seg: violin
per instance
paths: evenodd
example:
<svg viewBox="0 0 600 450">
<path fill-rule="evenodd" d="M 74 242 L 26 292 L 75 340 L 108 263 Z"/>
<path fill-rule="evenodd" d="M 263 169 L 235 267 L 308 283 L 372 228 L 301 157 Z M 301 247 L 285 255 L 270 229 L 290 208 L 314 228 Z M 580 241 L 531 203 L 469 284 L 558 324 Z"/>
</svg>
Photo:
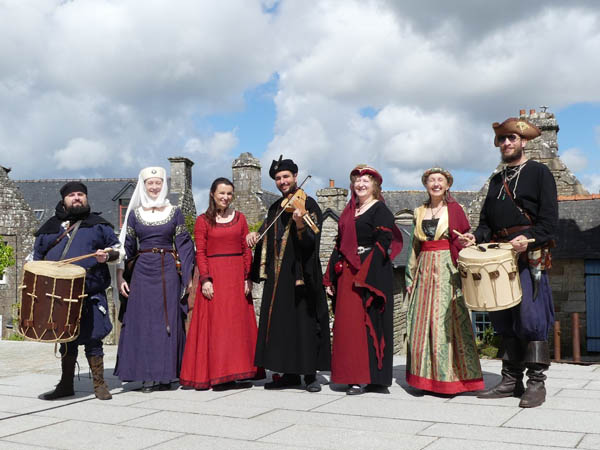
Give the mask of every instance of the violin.
<svg viewBox="0 0 600 450">
<path fill-rule="evenodd" d="M 292 194 L 288 194 L 287 197 L 282 200 L 281 206 L 284 211 L 293 213 L 296 209 L 299 210 L 305 223 L 316 233 L 319 233 L 320 231 L 318 227 L 314 222 L 310 216 L 309 212 L 305 209 L 305 204 L 307 197 L 305 191 L 299 188 Z"/>
</svg>

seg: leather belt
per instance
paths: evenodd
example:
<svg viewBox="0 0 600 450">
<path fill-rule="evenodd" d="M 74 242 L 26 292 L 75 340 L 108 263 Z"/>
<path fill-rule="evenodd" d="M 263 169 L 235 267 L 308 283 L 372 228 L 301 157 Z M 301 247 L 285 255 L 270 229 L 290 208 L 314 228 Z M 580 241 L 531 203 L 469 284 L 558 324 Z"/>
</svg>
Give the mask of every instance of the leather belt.
<svg viewBox="0 0 600 450">
<path fill-rule="evenodd" d="M 519 226 L 515 226 L 498 230 L 493 234 L 493 239 L 498 240 L 501 238 L 506 238 L 511 235 L 516 233 L 522 231 L 529 229 L 533 226 L 530 225 L 523 225 Z"/>
<path fill-rule="evenodd" d="M 172 249 L 156 248 L 152 248 L 150 249 L 146 249 L 138 250 L 138 253 L 169 253 L 173 254 L 176 252 Z"/>
</svg>

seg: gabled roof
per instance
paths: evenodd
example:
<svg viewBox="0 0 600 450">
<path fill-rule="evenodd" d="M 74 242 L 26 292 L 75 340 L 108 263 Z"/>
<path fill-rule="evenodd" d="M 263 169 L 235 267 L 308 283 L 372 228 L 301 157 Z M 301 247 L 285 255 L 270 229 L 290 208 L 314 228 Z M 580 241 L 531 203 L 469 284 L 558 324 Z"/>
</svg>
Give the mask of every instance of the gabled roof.
<svg viewBox="0 0 600 450">
<path fill-rule="evenodd" d="M 256 193 L 256 194 L 262 203 L 265 207 L 267 209 L 278 199 L 282 196 L 268 191 L 262 190 Z"/>
<path fill-rule="evenodd" d="M 391 211 L 395 214 L 404 209 L 414 210 L 424 202 L 427 198 L 427 193 L 424 189 L 422 190 L 392 191 L 385 191 L 382 193 L 388 207 Z M 451 191 L 451 195 L 461 204 L 466 208 L 474 199 L 479 192 L 474 191 Z"/>
<path fill-rule="evenodd" d="M 596 195 L 589 195 L 586 200 L 581 196 L 571 199 L 559 198 L 559 220 L 557 232 L 558 239 L 557 246 L 552 252 L 554 257 L 563 259 L 572 258 L 596 259 L 600 258 L 600 196 Z"/>
</svg>

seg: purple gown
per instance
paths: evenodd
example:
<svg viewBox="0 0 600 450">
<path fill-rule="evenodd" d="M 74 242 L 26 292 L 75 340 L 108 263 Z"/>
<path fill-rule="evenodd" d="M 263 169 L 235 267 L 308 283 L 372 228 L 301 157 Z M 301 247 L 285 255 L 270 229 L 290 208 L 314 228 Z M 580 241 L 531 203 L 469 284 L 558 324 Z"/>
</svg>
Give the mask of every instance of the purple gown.
<svg viewBox="0 0 600 450">
<path fill-rule="evenodd" d="M 137 259 L 130 284 L 130 294 L 121 330 L 115 374 L 123 381 L 158 381 L 165 382 L 178 378 L 185 344 L 184 319 L 180 301 L 183 290 L 191 278 L 194 265 L 194 245 L 185 227 L 184 217 L 179 208 L 173 207 L 166 219 L 157 222 L 149 223 L 142 219 L 138 210 L 129 214 L 125 247 L 127 258 L 135 256 L 138 249 L 142 250 L 156 248 L 173 249 L 173 242 L 181 260 L 182 277 L 177 273 L 175 259 L 171 253 L 140 253 Z M 166 285 L 166 315 L 164 305 L 161 257 L 164 258 L 164 278 Z M 167 315 L 170 329 L 169 335 L 166 325 Z"/>
</svg>

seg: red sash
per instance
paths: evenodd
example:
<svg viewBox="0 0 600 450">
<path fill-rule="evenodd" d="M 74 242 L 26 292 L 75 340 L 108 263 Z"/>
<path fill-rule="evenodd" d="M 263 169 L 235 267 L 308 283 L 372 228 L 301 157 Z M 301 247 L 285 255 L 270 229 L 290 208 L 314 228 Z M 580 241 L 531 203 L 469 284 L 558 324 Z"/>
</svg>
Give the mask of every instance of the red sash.
<svg viewBox="0 0 600 450">
<path fill-rule="evenodd" d="M 428 251 L 449 250 L 450 246 L 449 240 L 445 239 L 440 239 L 442 240 L 424 241 L 421 244 L 421 251 Z"/>
</svg>

